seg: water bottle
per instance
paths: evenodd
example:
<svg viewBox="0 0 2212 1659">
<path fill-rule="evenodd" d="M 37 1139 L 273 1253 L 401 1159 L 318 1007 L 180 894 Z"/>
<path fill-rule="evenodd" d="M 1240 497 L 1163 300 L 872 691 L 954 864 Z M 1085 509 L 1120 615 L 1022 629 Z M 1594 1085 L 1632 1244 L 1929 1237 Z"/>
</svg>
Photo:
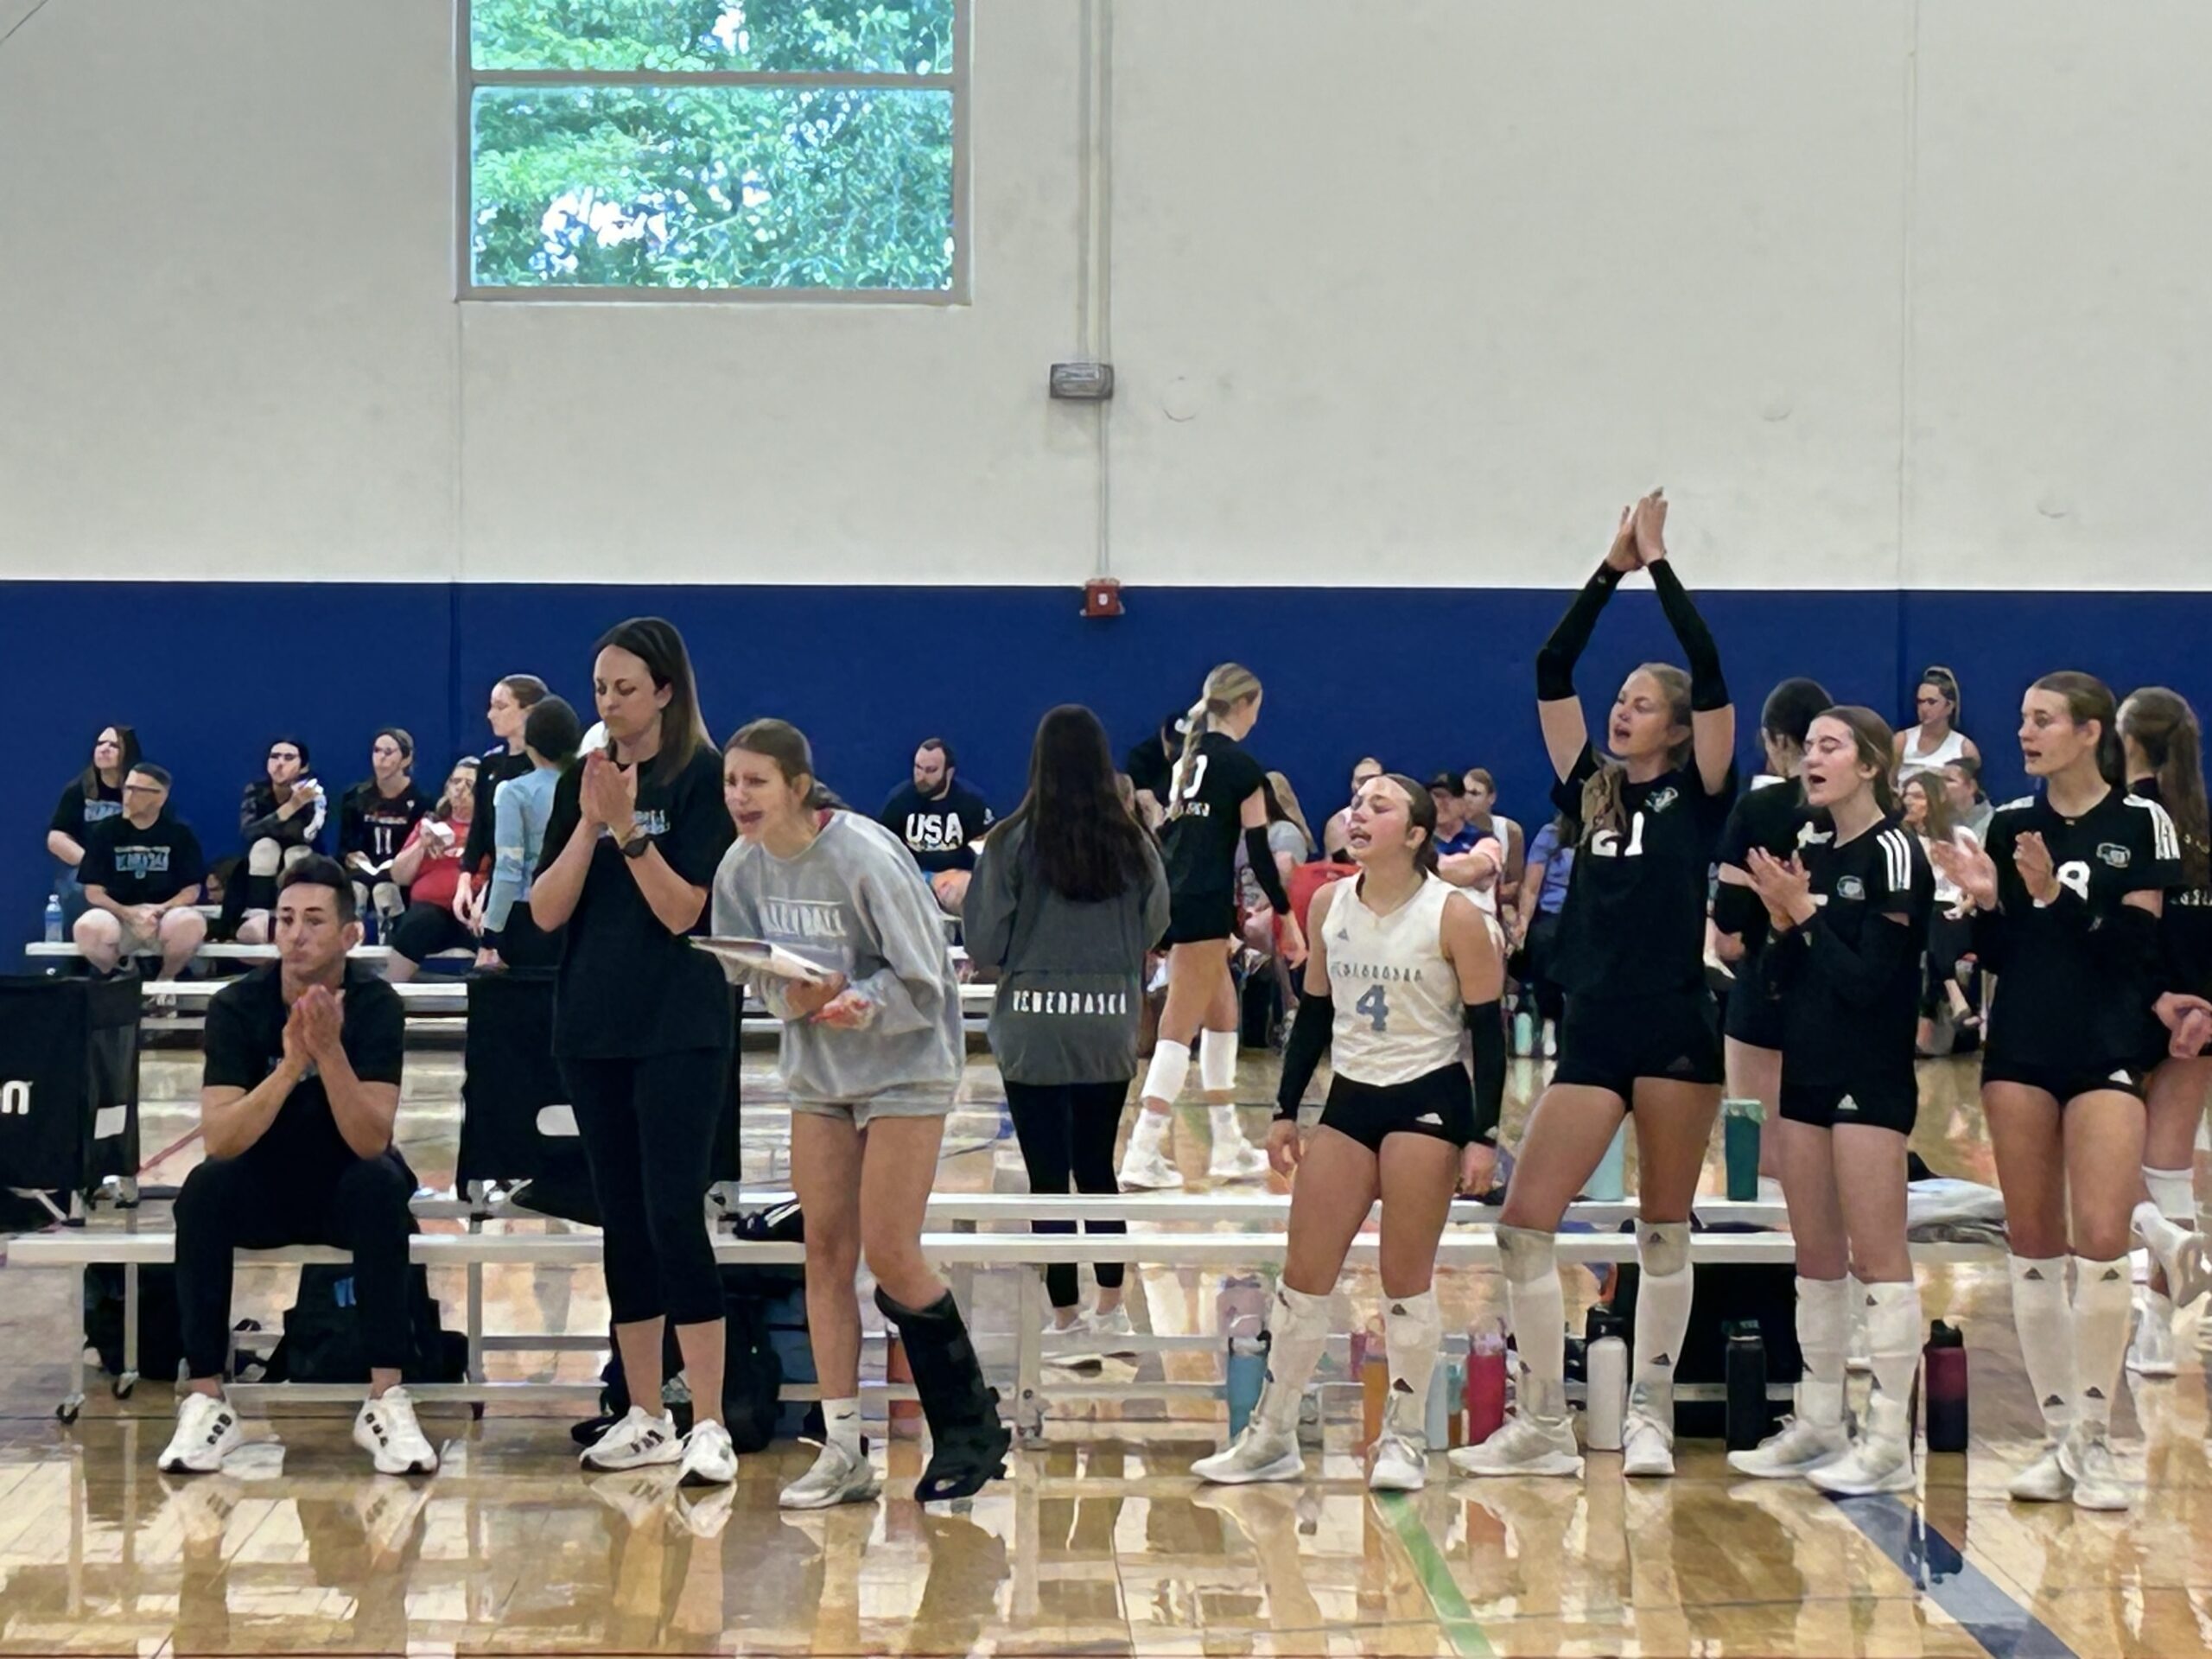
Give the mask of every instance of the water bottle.
<svg viewBox="0 0 2212 1659">
<path fill-rule="evenodd" d="M 1230 1438 L 1242 1433 L 1260 1399 L 1264 1382 L 1268 1346 L 1268 1333 L 1249 1315 L 1238 1319 L 1228 1337 L 1225 1376 Z"/>
<path fill-rule="evenodd" d="M 1628 1122 L 1625 1117 L 1599 1164 L 1585 1185 L 1584 1196 L 1589 1199 L 1605 1202 L 1620 1202 L 1624 1197 L 1624 1161 Z"/>
<path fill-rule="evenodd" d="M 1430 1449 L 1443 1449 L 1451 1443 L 1451 1419 L 1454 1398 L 1450 1387 L 1450 1376 L 1446 1367 L 1440 1362 L 1432 1371 L 1425 1409 L 1424 1434 Z"/>
<path fill-rule="evenodd" d="M 1465 1407 L 1468 1367 L 1465 1360 L 1455 1358 L 1440 1368 L 1445 1374 L 1447 1440 L 1441 1443 L 1449 1448 L 1465 1444 Z"/>
<path fill-rule="evenodd" d="M 1731 1202 L 1752 1202 L 1758 1197 L 1761 1126 L 1765 1116 L 1764 1105 L 1756 1098 L 1724 1100 L 1723 1103 L 1726 1196 Z"/>
<path fill-rule="evenodd" d="M 49 944 L 63 944 L 65 935 L 63 911 L 57 894 L 50 893 L 44 912 L 44 942 Z"/>
<path fill-rule="evenodd" d="M 1362 1348 L 1359 1372 L 1363 1399 L 1362 1433 L 1357 1448 L 1363 1455 L 1378 1438 L 1389 1395 L 1390 1383 L 1383 1332 L 1380 1320 L 1370 1320 Z"/>
<path fill-rule="evenodd" d="M 1533 1054 L 1535 1041 L 1535 1022 L 1529 1010 L 1524 1007 L 1516 1013 L 1513 1021 L 1513 1053 L 1519 1058 L 1529 1058 Z"/>
<path fill-rule="evenodd" d="M 1505 1341 L 1502 1329 L 1493 1322 L 1471 1332 L 1469 1358 L 1465 1375 L 1465 1393 L 1466 1420 L 1464 1433 L 1465 1445 L 1483 1444 L 1502 1427 L 1504 1418 L 1507 1368 Z"/>
<path fill-rule="evenodd" d="M 1755 1320 L 1730 1321 L 1725 1327 L 1726 1342 L 1724 1364 L 1726 1444 L 1729 1450 L 1747 1450 L 1756 1447 L 1767 1435 L 1770 1424 L 1766 1392 L 1766 1363 L 1762 1332 Z"/>
<path fill-rule="evenodd" d="M 1629 1353 L 1621 1320 L 1610 1308 L 1592 1307 L 1586 1321 L 1585 1444 L 1593 1451 L 1618 1451 L 1622 1446 L 1626 1399 Z"/>
<path fill-rule="evenodd" d="M 1929 1452 L 1965 1452 L 1968 1444 L 1968 1363 L 1961 1330 L 1940 1320 L 1932 1322 L 1929 1338 L 1923 1351 L 1927 1447 Z"/>
</svg>

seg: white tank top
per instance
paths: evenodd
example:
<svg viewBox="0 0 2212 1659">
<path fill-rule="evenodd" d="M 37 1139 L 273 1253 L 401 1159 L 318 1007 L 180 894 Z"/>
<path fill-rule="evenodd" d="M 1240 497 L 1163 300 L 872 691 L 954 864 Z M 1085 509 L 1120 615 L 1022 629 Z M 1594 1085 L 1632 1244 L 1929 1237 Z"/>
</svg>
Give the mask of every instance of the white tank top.
<svg viewBox="0 0 2212 1659">
<path fill-rule="evenodd" d="M 1901 784 L 1906 779 L 1917 774 L 1938 772 L 1948 765 L 1964 757 L 1966 739 L 1955 728 L 1932 750 L 1922 753 L 1912 747 L 1921 734 L 1917 726 L 1910 728 L 1898 769 L 1897 781 Z"/>
<path fill-rule="evenodd" d="M 1431 874 L 1410 899 L 1386 916 L 1377 916 L 1360 899 L 1361 877 L 1337 884 L 1331 893 L 1323 941 L 1335 1011 L 1332 1040 L 1333 1071 L 1351 1081 L 1379 1088 L 1408 1083 L 1460 1059 L 1463 1007 L 1457 974 L 1440 950 L 1440 926 L 1445 904 L 1456 889 Z"/>
</svg>

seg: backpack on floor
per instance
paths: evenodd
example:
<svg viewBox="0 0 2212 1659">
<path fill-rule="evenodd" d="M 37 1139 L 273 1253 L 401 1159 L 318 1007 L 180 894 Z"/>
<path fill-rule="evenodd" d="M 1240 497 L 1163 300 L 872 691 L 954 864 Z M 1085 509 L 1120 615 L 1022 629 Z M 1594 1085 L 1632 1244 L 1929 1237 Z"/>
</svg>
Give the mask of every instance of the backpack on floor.
<svg viewBox="0 0 2212 1659">
<path fill-rule="evenodd" d="M 370 1370 L 361 1342 L 352 1265 L 311 1264 L 302 1267 L 296 1303 L 283 1315 L 283 1334 L 267 1362 L 264 1381 L 340 1383 L 367 1382 Z M 410 1268 L 408 1305 L 410 1349 L 401 1375 L 406 1383 L 458 1382 L 466 1375 L 467 1339 L 464 1334 L 442 1329 L 439 1307 L 429 1287 L 427 1269 L 417 1265 Z"/>
<path fill-rule="evenodd" d="M 151 1263 L 138 1269 L 138 1373 L 143 1376 L 163 1382 L 177 1377 L 184 1358 L 174 1266 Z M 93 1264 L 85 1270 L 83 1301 L 84 1345 L 97 1351 L 101 1370 L 111 1376 L 121 1376 L 124 1369 L 124 1268 L 119 1264 Z"/>
</svg>

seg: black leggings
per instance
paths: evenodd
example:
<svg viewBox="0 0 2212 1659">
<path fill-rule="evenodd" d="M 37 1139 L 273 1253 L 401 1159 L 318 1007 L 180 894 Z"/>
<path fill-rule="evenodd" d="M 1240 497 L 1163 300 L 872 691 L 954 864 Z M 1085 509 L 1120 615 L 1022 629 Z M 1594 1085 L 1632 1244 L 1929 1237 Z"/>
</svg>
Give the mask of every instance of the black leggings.
<svg viewBox="0 0 2212 1659">
<path fill-rule="evenodd" d="M 498 948 L 502 962 L 510 968 L 557 968 L 563 952 L 563 930 L 548 933 L 536 925 L 527 901 L 518 901 L 511 909 L 506 924 L 499 935 Z"/>
<path fill-rule="evenodd" d="M 1065 1084 L 1005 1084 L 1008 1107 L 1033 1194 L 1067 1193 L 1072 1176 L 1075 1192 L 1113 1196 L 1120 1192 L 1114 1160 L 1114 1147 L 1129 1085 L 1126 1079 L 1118 1082 Z M 1055 1308 L 1072 1307 L 1079 1302 L 1078 1269 L 1074 1264 L 1048 1264 L 1045 1274 L 1050 1299 Z M 1124 1278 L 1120 1263 L 1099 1262 L 1094 1268 L 1101 1288 L 1119 1288 Z M 1032 1224 L 1035 1233 L 1073 1233 L 1074 1223 L 1039 1221 Z M 1128 1230 L 1121 1222 L 1085 1223 L 1087 1232 L 1120 1234 Z"/>
<path fill-rule="evenodd" d="M 389 1150 L 320 1178 L 267 1166 L 250 1157 L 207 1160 L 190 1172 L 175 1204 L 175 1273 L 183 1347 L 191 1378 L 221 1377 L 231 1358 L 233 1250 L 316 1243 L 352 1251 L 362 1348 L 371 1369 L 404 1369 L 410 1348 L 407 1281 L 414 1176 L 396 1151 Z"/>
<path fill-rule="evenodd" d="M 479 941 L 448 906 L 417 901 L 412 902 L 391 930 L 388 941 L 392 952 L 418 965 L 429 957 L 449 950 L 474 947 Z"/>
<path fill-rule="evenodd" d="M 676 1325 L 709 1323 L 723 1318 L 723 1299 L 702 1207 L 720 1113 L 728 1109 L 728 1051 L 718 1048 L 683 1051 L 635 1058 L 563 1058 L 559 1062 L 583 1146 L 602 1225 L 604 1268 L 613 1322 L 621 1325 L 664 1317 Z"/>
</svg>

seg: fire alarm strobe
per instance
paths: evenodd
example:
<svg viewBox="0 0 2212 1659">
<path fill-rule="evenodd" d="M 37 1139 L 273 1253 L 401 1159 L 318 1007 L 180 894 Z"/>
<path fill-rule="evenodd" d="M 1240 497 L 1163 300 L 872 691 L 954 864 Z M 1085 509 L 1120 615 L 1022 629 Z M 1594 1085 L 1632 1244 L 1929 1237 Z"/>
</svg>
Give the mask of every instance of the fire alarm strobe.
<svg viewBox="0 0 2212 1659">
<path fill-rule="evenodd" d="M 1084 597 L 1084 615 L 1091 618 L 1114 618 L 1122 616 L 1124 613 L 1120 584 L 1116 578 L 1102 577 L 1087 582 Z"/>
<path fill-rule="evenodd" d="M 1051 365 L 1048 393 L 1052 399 L 1076 401 L 1106 401 L 1113 397 L 1115 378 L 1112 365 L 1096 362 L 1072 362 Z"/>
</svg>

